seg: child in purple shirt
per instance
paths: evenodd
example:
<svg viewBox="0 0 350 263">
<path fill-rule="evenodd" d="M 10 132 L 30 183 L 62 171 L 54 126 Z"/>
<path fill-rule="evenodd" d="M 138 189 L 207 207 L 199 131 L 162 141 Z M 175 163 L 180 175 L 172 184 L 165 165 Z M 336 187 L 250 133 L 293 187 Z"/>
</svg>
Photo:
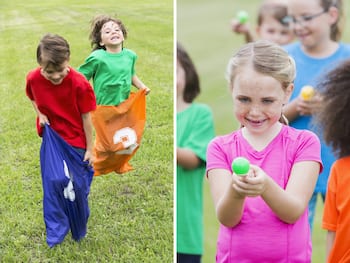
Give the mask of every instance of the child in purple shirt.
<svg viewBox="0 0 350 263">
<path fill-rule="evenodd" d="M 311 237 L 307 215 L 307 207 L 322 166 L 320 155 L 320 142 L 316 135 L 309 131 L 295 129 L 280 122 L 283 106 L 288 100 L 293 90 L 293 81 L 295 77 L 295 63 L 281 47 L 268 41 L 258 41 L 244 45 L 230 60 L 227 70 L 227 76 L 234 105 L 234 113 L 242 128 L 230 134 L 217 137 L 209 144 L 207 154 L 207 175 L 220 227 L 217 245 L 216 262 L 311 262 Z M 240 155 L 250 161 L 250 170 L 246 176 L 239 176 L 231 171 L 231 162 Z"/>
</svg>

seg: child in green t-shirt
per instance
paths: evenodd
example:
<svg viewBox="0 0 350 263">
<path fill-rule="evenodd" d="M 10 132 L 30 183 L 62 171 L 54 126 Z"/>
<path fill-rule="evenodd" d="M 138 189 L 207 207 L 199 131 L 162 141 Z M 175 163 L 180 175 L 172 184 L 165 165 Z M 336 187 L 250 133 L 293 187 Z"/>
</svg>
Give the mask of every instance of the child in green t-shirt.
<svg viewBox="0 0 350 263">
<path fill-rule="evenodd" d="M 92 29 L 89 37 L 93 51 L 86 59 L 84 63 L 78 69 L 88 80 L 92 79 L 96 100 L 98 105 L 118 105 L 129 97 L 132 85 L 139 89 L 146 89 L 146 95 L 151 91 L 137 76 L 135 72 L 135 65 L 137 57 L 136 53 L 129 49 L 123 47 L 123 43 L 127 36 L 127 32 L 125 27 L 121 20 L 104 15 L 96 16 L 92 23 Z"/>
<path fill-rule="evenodd" d="M 106 174 L 113 171 L 117 173 L 124 173 L 134 169 L 128 162 L 135 153 L 139 147 L 143 132 L 144 127 L 146 110 L 145 105 L 145 96 L 151 91 L 137 76 L 135 72 L 135 66 L 137 58 L 136 53 L 129 49 L 123 47 L 123 43 L 127 36 L 127 32 L 125 27 L 121 20 L 104 15 L 98 15 L 92 22 L 91 32 L 89 37 L 93 50 L 82 65 L 78 69 L 88 80 L 92 79 L 94 92 L 96 97 L 97 108 L 92 114 L 92 119 L 95 130 L 94 161 L 95 176 Z M 136 93 L 131 93 L 131 85 L 140 90 Z"/>
<path fill-rule="evenodd" d="M 203 252 L 203 178 L 205 173 L 206 155 L 206 151 L 208 143 L 214 136 L 214 127 L 212 111 L 207 105 L 193 102 L 200 92 L 199 81 L 196 70 L 188 54 L 178 42 L 177 47 L 177 117 L 176 121 L 177 125 L 176 141 L 177 169 L 176 192 L 177 218 L 177 262 L 200 262 Z"/>
</svg>

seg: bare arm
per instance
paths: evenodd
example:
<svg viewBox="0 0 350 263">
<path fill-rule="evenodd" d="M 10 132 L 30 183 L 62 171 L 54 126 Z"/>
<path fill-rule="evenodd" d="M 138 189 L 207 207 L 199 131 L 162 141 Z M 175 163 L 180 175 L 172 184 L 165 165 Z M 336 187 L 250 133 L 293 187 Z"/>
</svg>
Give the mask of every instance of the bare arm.
<svg viewBox="0 0 350 263">
<path fill-rule="evenodd" d="M 245 198 L 236 191 L 232 186 L 234 181 L 232 179 L 233 175 L 228 171 L 224 169 L 213 169 L 208 172 L 208 177 L 211 193 L 213 199 L 217 217 L 220 223 L 228 227 L 233 227 L 239 223 L 242 217 Z"/>
<path fill-rule="evenodd" d="M 198 167 L 200 165 L 201 161 L 195 153 L 189 149 L 183 148 L 177 148 L 177 155 L 176 153 L 177 159 L 177 164 L 178 164 L 186 169 L 194 169 Z"/>
<path fill-rule="evenodd" d="M 254 176 L 245 178 L 242 180 L 236 183 L 238 192 L 248 196 L 256 196 L 260 195 L 271 209 L 272 209 L 278 218 L 286 223 L 295 223 L 304 212 L 310 199 L 317 180 L 320 167 L 319 163 L 311 161 L 297 162 L 292 168 L 289 180 L 285 190 L 282 188 L 260 168 L 254 165 L 251 166 Z"/>
<path fill-rule="evenodd" d="M 329 255 L 331 250 L 333 246 L 336 233 L 337 232 L 332 231 L 328 231 L 327 233 L 326 240 L 326 262 L 328 262 Z"/>
<path fill-rule="evenodd" d="M 132 78 L 132 82 L 133 86 L 134 86 L 138 89 L 146 89 L 146 93 L 147 95 L 150 91 L 150 89 L 136 76 L 138 75 L 134 75 Z"/>
<path fill-rule="evenodd" d="M 265 174 L 263 170 L 255 165 L 251 165 L 250 175 L 245 177 L 239 177 L 235 175 L 231 175 L 229 171 L 222 169 L 213 169 L 208 172 L 208 177 L 212 195 L 218 219 L 224 226 L 232 227 L 239 223 L 242 216 L 245 196 L 255 197 L 260 195 L 279 218 L 286 223 L 295 223 L 304 212 L 310 199 L 318 177 L 320 166 L 317 162 L 308 161 L 306 162 L 300 162 L 294 165 L 292 169 L 289 181 L 285 190 L 275 183 L 272 178 Z"/>
<path fill-rule="evenodd" d="M 322 107 L 322 100 L 321 96 L 317 94 L 317 95 L 313 96 L 310 100 L 304 100 L 298 97 L 286 105 L 284 106 L 283 111 L 284 114 L 290 122 L 291 122 L 301 115 L 311 115 L 318 112 Z"/>
<path fill-rule="evenodd" d="M 41 113 L 37 106 L 37 105 L 35 101 L 31 101 L 34 109 L 39 119 L 39 125 L 43 127 L 46 124 L 50 124 L 47 116 Z"/>
<path fill-rule="evenodd" d="M 88 161 L 91 166 L 93 162 L 93 151 L 92 153 L 93 147 L 93 127 L 92 123 L 91 116 L 90 112 L 82 114 L 83 125 L 86 141 L 86 152 L 84 157 L 84 161 Z"/>
<path fill-rule="evenodd" d="M 231 22 L 231 30 L 236 33 L 239 34 L 243 34 L 245 38 L 245 42 L 247 43 L 255 41 L 255 38 L 252 33 L 248 24 L 241 24 L 237 19 L 233 19 Z"/>
</svg>

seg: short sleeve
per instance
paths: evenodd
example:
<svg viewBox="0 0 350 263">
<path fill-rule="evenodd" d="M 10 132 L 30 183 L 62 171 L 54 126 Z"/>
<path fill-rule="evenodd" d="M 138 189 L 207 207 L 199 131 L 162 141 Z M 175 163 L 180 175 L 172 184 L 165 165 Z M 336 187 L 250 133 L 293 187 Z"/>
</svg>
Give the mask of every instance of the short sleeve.
<svg viewBox="0 0 350 263">
<path fill-rule="evenodd" d="M 230 163 L 224 149 L 223 150 L 224 145 L 223 138 L 221 137 L 217 137 L 211 141 L 208 146 L 207 153 L 207 161 L 206 174 L 209 170 L 214 169 L 225 169 L 231 171 Z"/>
<path fill-rule="evenodd" d="M 337 167 L 337 163 L 336 163 L 332 166 L 329 179 L 328 184 L 326 196 L 324 208 L 322 223 L 322 227 L 327 230 L 334 231 L 336 231 L 338 218 L 338 214 L 336 202 L 337 182 L 337 174 L 338 176 Z"/>
<path fill-rule="evenodd" d="M 92 111 L 96 109 L 96 100 L 94 92 L 92 87 L 90 83 L 83 77 L 85 79 L 82 79 L 80 86 L 78 90 L 77 99 L 79 110 L 82 114 L 85 113 Z"/>
<path fill-rule="evenodd" d="M 89 80 L 93 77 L 95 70 L 95 68 L 97 64 L 96 58 L 92 55 L 90 55 L 81 66 L 79 66 L 77 70 L 85 76 L 87 80 Z"/>
<path fill-rule="evenodd" d="M 206 153 L 208 144 L 214 136 L 214 130 L 213 117 L 211 112 L 207 107 L 202 107 L 200 111 L 197 111 L 197 116 L 195 119 L 195 123 L 192 131 L 189 135 L 187 147 L 191 149 L 201 160 L 206 161 Z"/>
<path fill-rule="evenodd" d="M 323 169 L 323 166 L 321 158 L 321 146 L 319 138 L 312 132 L 307 130 L 303 130 L 300 134 L 298 140 L 298 142 L 294 144 L 297 146 L 295 158 L 294 162 L 307 161 L 314 161 L 320 163 L 320 172 L 318 173 L 321 173 Z M 293 150 L 293 147 L 289 148 Z"/>
<path fill-rule="evenodd" d="M 176 141 L 177 147 L 190 149 L 198 158 L 205 162 L 206 160 L 206 152 L 208 144 L 214 136 L 214 125 L 212 112 L 210 108 L 206 105 L 202 104 L 193 103 L 190 107 L 181 112 L 177 113 L 176 120 L 176 130 L 177 128 L 176 137 Z"/>
<path fill-rule="evenodd" d="M 34 96 L 32 91 L 31 82 L 31 73 L 28 73 L 27 77 L 26 75 L 26 93 L 27 97 L 31 100 L 34 101 Z"/>
</svg>

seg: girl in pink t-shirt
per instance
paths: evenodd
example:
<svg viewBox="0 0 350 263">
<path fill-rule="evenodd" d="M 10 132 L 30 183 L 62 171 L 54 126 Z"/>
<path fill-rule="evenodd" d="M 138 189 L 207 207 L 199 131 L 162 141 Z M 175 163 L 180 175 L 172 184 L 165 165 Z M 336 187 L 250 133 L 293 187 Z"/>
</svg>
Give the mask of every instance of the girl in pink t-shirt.
<svg viewBox="0 0 350 263">
<path fill-rule="evenodd" d="M 209 144 L 207 154 L 207 174 L 218 219 L 221 224 L 218 237 L 216 262 L 311 262 L 311 238 L 307 216 L 307 206 L 322 166 L 320 155 L 320 143 L 316 135 L 309 131 L 295 129 L 280 123 L 283 105 L 287 103 L 293 89 L 293 82 L 295 75 L 295 63 L 281 47 L 268 41 L 257 41 L 243 46 L 230 60 L 227 69 L 227 77 L 234 105 L 235 116 L 242 126 L 239 130 L 227 135 L 217 137 Z M 231 171 L 231 163 L 238 156 L 244 156 L 251 164 L 247 176 L 241 177 Z"/>
</svg>

